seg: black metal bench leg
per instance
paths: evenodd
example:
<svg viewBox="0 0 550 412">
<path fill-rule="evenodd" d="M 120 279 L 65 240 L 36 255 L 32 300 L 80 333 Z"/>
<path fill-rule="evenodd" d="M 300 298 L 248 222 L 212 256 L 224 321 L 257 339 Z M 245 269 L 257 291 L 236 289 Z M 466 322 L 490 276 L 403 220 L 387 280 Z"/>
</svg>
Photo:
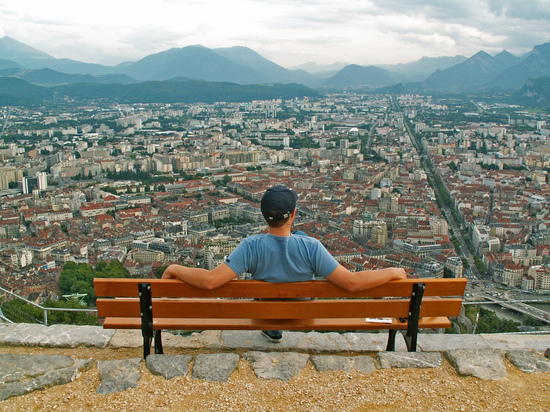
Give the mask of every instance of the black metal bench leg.
<svg viewBox="0 0 550 412">
<path fill-rule="evenodd" d="M 138 286 L 140 302 L 141 320 L 141 326 L 143 339 L 144 355 L 144 359 L 151 353 L 151 345 L 154 333 L 153 332 L 153 321 L 152 306 L 151 289 L 150 284 L 144 283 L 140 283 Z"/>
<path fill-rule="evenodd" d="M 163 354 L 162 340 L 161 337 L 161 330 L 155 330 L 154 333 L 154 340 L 155 354 Z"/>
<path fill-rule="evenodd" d="M 145 360 L 150 353 L 151 351 L 151 339 L 145 336 L 143 336 L 143 357 Z"/>
<path fill-rule="evenodd" d="M 395 351 L 395 338 L 398 330 L 390 329 L 388 335 L 388 341 L 386 351 Z"/>
<path fill-rule="evenodd" d="M 408 322 L 406 334 L 404 334 L 405 343 L 409 352 L 416 352 L 419 323 L 421 304 L 425 287 L 425 283 L 414 283 L 410 302 L 407 322 Z"/>
</svg>

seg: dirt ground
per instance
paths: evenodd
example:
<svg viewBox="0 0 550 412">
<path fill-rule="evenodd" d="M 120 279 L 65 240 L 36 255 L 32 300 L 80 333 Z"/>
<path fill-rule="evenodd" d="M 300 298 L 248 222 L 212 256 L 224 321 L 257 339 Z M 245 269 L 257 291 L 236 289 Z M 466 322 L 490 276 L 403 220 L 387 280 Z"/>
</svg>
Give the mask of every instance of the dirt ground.
<svg viewBox="0 0 550 412">
<path fill-rule="evenodd" d="M 462 377 L 445 361 L 442 367 L 433 369 L 404 369 L 378 370 L 370 374 L 338 372 L 317 372 L 311 364 L 289 382 L 258 379 L 246 361 L 241 360 L 238 368 L 231 376 L 227 383 L 213 383 L 187 377 L 180 377 L 169 380 L 153 375 L 143 366 L 141 379 L 138 387 L 106 396 L 95 393 L 99 383 L 99 373 L 95 366 L 71 383 L 13 398 L 0 402 L 0 410 L 7 411 L 208 411 L 394 411 L 550 411 L 550 373 L 525 374 L 507 362 L 508 377 L 497 381 L 485 381 L 471 377 Z M 74 358 L 113 359 L 123 359 L 141 356 L 141 349 L 93 349 L 89 348 L 63 349 L 0 347 L 0 353 L 55 354 L 69 355 Z"/>
</svg>

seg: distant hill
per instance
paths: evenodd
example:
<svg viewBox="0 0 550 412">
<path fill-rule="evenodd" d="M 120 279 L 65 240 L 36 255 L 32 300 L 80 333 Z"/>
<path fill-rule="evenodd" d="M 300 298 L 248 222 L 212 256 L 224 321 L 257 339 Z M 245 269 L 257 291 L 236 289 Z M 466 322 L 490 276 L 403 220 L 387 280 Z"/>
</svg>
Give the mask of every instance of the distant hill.
<svg viewBox="0 0 550 412">
<path fill-rule="evenodd" d="M 28 106 L 42 104 L 44 101 L 51 100 L 53 96 L 53 92 L 46 88 L 39 86 L 33 85 L 20 79 L 5 77 L 0 77 L 0 106 Z"/>
<path fill-rule="evenodd" d="M 70 74 L 58 72 L 50 69 L 40 69 L 38 70 L 27 70 L 17 74 L 15 76 L 30 83 L 46 86 L 51 86 L 67 84 L 90 83 L 98 83 L 109 84 L 114 83 L 127 84 L 134 83 L 137 81 L 125 75 L 106 75 L 96 76 L 80 74 Z"/>
<path fill-rule="evenodd" d="M 533 79 L 550 75 L 550 42 L 534 47 L 533 51 L 517 64 L 506 69 L 498 75 L 492 84 L 498 86 L 511 89 L 517 89 L 523 86 L 529 78 Z"/>
<path fill-rule="evenodd" d="M 90 83 L 55 87 L 60 96 L 66 96 L 79 99 L 97 99 L 106 98 L 128 103 L 187 103 L 197 102 L 212 103 L 220 101 L 233 102 L 257 100 L 267 100 L 280 98 L 284 99 L 301 98 L 306 96 L 317 97 L 317 92 L 302 85 L 296 84 L 261 85 L 241 85 L 233 83 L 227 83 L 196 81 L 188 81 L 184 82 L 172 81 L 161 82 L 157 81 L 149 81 L 140 83 L 125 85 L 114 84 L 104 85 Z"/>
<path fill-rule="evenodd" d="M 309 97 L 318 97 L 319 93 L 305 86 L 298 84 L 255 85 L 242 85 L 231 83 L 208 82 L 191 80 L 185 81 L 168 81 L 164 82 L 154 81 L 135 83 L 125 85 L 121 84 L 82 83 L 62 85 L 48 88 L 31 84 L 21 79 L 10 77 L 0 77 L 0 106 L 25 106 L 43 104 L 52 100 L 55 93 L 59 99 L 66 97 L 83 100 L 94 99 L 107 99 L 127 103 L 188 103 L 197 102 L 212 103 L 220 101 L 235 102 L 257 100 L 286 99 Z"/>
<path fill-rule="evenodd" d="M 115 71 L 112 67 L 89 63 L 85 63 L 69 59 L 27 59 L 24 58 L 15 60 L 25 68 L 38 70 L 39 69 L 45 69 L 45 68 L 69 74 L 86 74 L 95 76 L 100 75 L 115 74 Z"/>
<path fill-rule="evenodd" d="M 326 86 L 339 87 L 361 86 L 372 87 L 379 87 L 394 84 L 400 82 L 401 77 L 385 69 L 374 66 L 367 66 L 353 65 L 353 64 L 345 67 L 333 76 L 322 83 Z"/>
<path fill-rule="evenodd" d="M 13 69 L 18 69 L 22 68 L 22 66 L 10 60 L 4 59 L 0 59 L 0 70 Z"/>
</svg>

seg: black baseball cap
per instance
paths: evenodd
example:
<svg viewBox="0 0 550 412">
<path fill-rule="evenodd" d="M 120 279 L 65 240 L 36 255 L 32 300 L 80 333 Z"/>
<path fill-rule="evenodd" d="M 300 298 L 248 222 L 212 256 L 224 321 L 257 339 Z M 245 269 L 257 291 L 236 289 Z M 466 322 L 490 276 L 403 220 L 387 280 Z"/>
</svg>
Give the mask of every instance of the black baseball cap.
<svg viewBox="0 0 550 412">
<path fill-rule="evenodd" d="M 281 185 L 276 185 L 266 190 L 261 200 L 261 211 L 265 218 L 271 220 L 281 220 L 289 217 L 296 207 L 297 195 L 293 190 Z"/>
</svg>

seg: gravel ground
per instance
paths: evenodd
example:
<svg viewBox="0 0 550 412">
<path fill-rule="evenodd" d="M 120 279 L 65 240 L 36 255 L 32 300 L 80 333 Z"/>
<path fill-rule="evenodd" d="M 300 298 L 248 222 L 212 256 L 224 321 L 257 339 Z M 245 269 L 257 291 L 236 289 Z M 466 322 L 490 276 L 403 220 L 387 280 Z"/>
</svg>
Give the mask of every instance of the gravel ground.
<svg viewBox="0 0 550 412">
<path fill-rule="evenodd" d="M 335 411 L 459 411 L 550 411 L 550 373 L 525 374 L 507 362 L 508 376 L 498 381 L 485 381 L 470 377 L 462 377 L 446 362 L 438 369 L 404 369 L 378 370 L 370 374 L 338 372 L 317 372 L 311 364 L 289 382 L 258 379 L 246 361 L 241 360 L 238 368 L 226 383 L 212 383 L 180 376 L 169 381 L 151 374 L 143 365 L 143 374 L 137 388 L 106 396 L 95 394 L 99 381 L 99 373 L 96 367 L 84 373 L 74 382 L 0 402 L 0 410 L 5 411 L 189 411 Z M 0 347 L 0 353 L 55 354 L 69 355 L 75 358 L 112 359 L 122 359 L 141 356 L 141 350 L 127 349 L 120 350 L 104 349 L 53 349 Z"/>
</svg>

